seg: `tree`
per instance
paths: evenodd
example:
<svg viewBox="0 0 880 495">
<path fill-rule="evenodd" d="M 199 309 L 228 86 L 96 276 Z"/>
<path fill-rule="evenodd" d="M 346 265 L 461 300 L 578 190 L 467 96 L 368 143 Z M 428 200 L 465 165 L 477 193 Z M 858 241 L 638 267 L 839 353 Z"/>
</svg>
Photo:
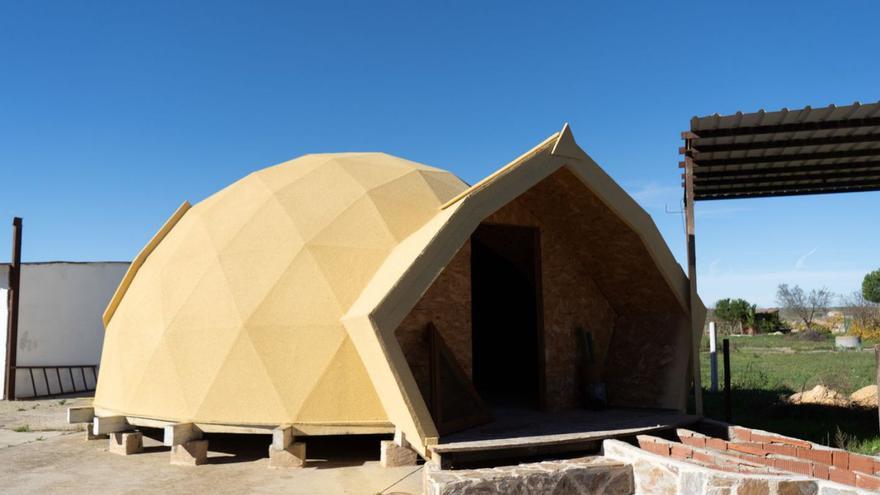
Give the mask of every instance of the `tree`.
<svg viewBox="0 0 880 495">
<path fill-rule="evenodd" d="M 804 324 L 806 330 L 813 330 L 814 322 L 815 317 L 826 313 L 834 294 L 824 287 L 818 290 L 814 289 L 807 295 L 798 285 L 791 287 L 786 284 L 782 284 L 778 286 L 777 295 L 777 304 L 795 314 Z"/>
<path fill-rule="evenodd" d="M 876 303 L 880 303 L 880 269 L 879 269 L 869 273 L 864 277 L 862 285 L 862 295 L 867 300 Z"/>
<path fill-rule="evenodd" d="M 731 328 L 737 327 L 741 334 L 744 326 L 754 326 L 755 314 L 756 306 L 750 304 L 746 301 L 742 299 L 735 299 L 725 298 L 716 302 L 714 313 L 716 317 L 726 323 Z"/>
</svg>

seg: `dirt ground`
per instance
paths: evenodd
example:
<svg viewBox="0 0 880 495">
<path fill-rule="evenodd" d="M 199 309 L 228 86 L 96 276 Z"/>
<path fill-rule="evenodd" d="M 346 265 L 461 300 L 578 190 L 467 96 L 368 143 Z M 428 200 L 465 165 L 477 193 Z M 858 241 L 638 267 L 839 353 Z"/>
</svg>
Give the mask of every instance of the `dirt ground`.
<svg viewBox="0 0 880 495">
<path fill-rule="evenodd" d="M 108 494 L 227 493 L 318 494 L 329 493 L 364 494 L 421 494 L 421 466 L 382 469 L 378 462 L 380 437 L 315 437 L 307 440 L 308 463 L 303 469 L 269 469 L 267 453 L 270 437 L 262 435 L 207 435 L 210 447 L 209 464 L 196 467 L 173 466 L 169 464 L 169 449 L 161 444 L 161 430 L 144 429 L 144 454 L 124 456 L 108 453 L 108 440 L 87 441 L 81 425 L 66 425 L 66 407 L 89 405 L 90 398 L 67 399 L 62 405 L 59 400 L 0 402 L 0 492 L 20 494 Z"/>
</svg>

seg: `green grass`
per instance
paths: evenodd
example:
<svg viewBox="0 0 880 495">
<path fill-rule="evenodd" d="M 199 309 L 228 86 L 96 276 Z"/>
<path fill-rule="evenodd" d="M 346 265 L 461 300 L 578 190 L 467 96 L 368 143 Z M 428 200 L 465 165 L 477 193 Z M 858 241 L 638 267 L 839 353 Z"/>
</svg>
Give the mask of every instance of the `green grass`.
<svg viewBox="0 0 880 495">
<path fill-rule="evenodd" d="M 25 424 L 25 425 L 20 426 L 13 429 L 14 432 L 29 432 L 31 431 L 29 425 Z"/>
<path fill-rule="evenodd" d="M 794 405 L 785 403 L 781 398 L 821 384 L 843 393 L 848 394 L 875 381 L 875 357 L 872 351 L 833 351 L 833 336 L 817 341 L 809 341 L 786 335 L 774 336 L 731 337 L 732 419 L 734 423 L 806 439 L 826 445 L 844 447 L 858 452 L 873 453 L 880 452 L 880 437 L 878 433 L 878 414 L 876 410 L 818 405 Z M 704 388 L 704 412 L 707 417 L 723 420 L 723 363 L 719 345 L 718 359 L 719 393 L 709 393 L 709 352 L 701 353 L 702 381 Z"/>
</svg>

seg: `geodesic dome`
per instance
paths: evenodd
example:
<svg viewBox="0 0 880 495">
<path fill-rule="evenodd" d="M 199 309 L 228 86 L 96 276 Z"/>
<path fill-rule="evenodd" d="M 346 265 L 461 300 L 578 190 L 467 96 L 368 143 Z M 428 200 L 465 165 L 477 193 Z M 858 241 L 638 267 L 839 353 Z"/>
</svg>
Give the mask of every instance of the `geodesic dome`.
<svg viewBox="0 0 880 495">
<path fill-rule="evenodd" d="M 96 407 L 122 414 L 168 420 L 229 424 L 354 423 L 387 422 L 387 416 L 340 319 L 392 249 L 435 214 L 439 206 L 468 187 L 451 173 L 381 153 L 307 155 L 251 174 L 183 212 L 136 271 L 107 324 L 100 378 L 95 399 Z"/>
</svg>

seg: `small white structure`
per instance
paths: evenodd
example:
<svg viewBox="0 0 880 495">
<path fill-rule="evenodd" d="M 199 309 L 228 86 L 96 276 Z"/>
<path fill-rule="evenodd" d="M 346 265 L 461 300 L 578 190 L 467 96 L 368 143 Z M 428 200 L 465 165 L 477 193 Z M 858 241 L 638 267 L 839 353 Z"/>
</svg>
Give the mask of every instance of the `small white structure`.
<svg viewBox="0 0 880 495">
<path fill-rule="evenodd" d="M 44 366 L 99 365 L 104 335 L 101 315 L 129 266 L 129 262 L 47 262 L 43 263 L 23 263 L 21 272 L 17 357 L 17 366 Z M 65 390 L 72 390 L 71 375 L 79 389 L 95 387 L 95 379 L 90 370 L 83 373 L 77 369 L 71 374 L 66 370 L 48 369 L 46 375 L 37 368 L 33 384 L 28 370 L 18 370 L 16 378 L 16 397 L 24 398 L 35 395 L 56 394 L 60 389 L 59 379 L 63 382 Z M 6 344 L 8 311 L 9 265 L 0 263 L 0 343 Z M 5 351 L 0 354 L 0 380 L 5 383 Z M 47 390 L 46 379 L 51 390 Z"/>
</svg>

